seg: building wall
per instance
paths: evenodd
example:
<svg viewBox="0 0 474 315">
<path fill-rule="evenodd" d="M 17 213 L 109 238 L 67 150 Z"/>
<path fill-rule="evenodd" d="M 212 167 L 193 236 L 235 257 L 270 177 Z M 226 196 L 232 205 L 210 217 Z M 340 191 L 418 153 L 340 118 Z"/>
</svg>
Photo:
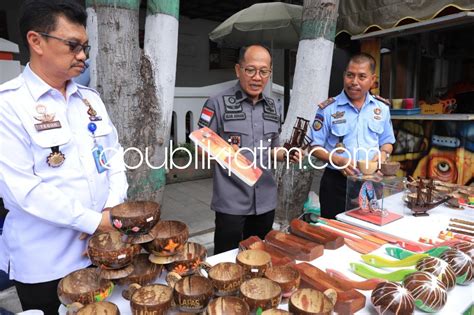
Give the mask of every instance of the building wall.
<svg viewBox="0 0 474 315">
<path fill-rule="evenodd" d="M 183 87 L 193 87 L 210 85 L 235 79 L 234 68 L 222 69 L 210 69 L 209 56 L 209 52 L 210 48 L 208 34 L 221 23 L 202 19 L 190 19 L 181 15 L 179 27 L 178 52 L 176 86 Z M 278 49 L 273 51 L 274 63 L 274 70 L 273 77 L 274 82 L 283 86 L 283 51 Z"/>
</svg>

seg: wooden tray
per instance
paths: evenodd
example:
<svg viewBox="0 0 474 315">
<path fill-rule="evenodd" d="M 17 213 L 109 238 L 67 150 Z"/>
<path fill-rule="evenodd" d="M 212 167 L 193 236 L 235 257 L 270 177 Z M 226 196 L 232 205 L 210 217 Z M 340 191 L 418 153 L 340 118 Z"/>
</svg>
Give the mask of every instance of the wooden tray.
<svg viewBox="0 0 474 315">
<path fill-rule="evenodd" d="M 298 264 L 292 265 L 301 273 L 301 287 L 310 287 L 323 292 L 330 288 L 334 289 L 337 293 L 337 300 L 334 311 L 340 314 L 352 314 L 360 310 L 365 307 L 366 297 L 361 293 L 355 290 L 349 286 L 331 277 L 323 271 L 308 263 L 303 262 Z"/>
<path fill-rule="evenodd" d="M 272 259 L 272 265 L 274 266 L 285 265 L 291 263 L 295 263 L 295 260 L 289 257 L 282 251 L 275 247 L 268 244 L 263 241 L 257 236 L 252 236 L 247 239 L 240 242 L 239 247 L 240 250 L 255 249 L 259 249 L 269 253 Z"/>
<path fill-rule="evenodd" d="M 293 219 L 290 224 L 290 232 L 295 235 L 323 245 L 325 249 L 336 249 L 344 245 L 344 238 L 334 233 L 329 232 L 322 229 L 318 226 L 315 226 L 298 219 Z"/>
<path fill-rule="evenodd" d="M 311 261 L 319 257 L 323 254 L 324 247 L 321 245 L 293 235 L 274 230 L 272 230 L 266 235 L 265 239 L 267 243 L 277 248 L 282 251 L 288 256 L 294 259 L 298 260 L 307 261 Z"/>
</svg>

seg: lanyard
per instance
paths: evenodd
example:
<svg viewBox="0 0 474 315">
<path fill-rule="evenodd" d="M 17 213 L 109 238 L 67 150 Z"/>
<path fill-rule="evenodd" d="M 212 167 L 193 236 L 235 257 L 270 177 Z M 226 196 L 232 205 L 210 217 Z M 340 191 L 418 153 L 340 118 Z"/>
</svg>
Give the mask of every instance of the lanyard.
<svg viewBox="0 0 474 315">
<path fill-rule="evenodd" d="M 99 116 L 97 116 L 97 113 L 87 99 L 82 99 L 83 103 L 88 107 L 87 112 L 90 121 L 87 126 L 88 131 L 91 132 L 93 138 L 94 144 L 92 151 L 93 158 L 97 169 L 98 173 L 101 173 L 107 170 L 106 166 L 107 164 L 107 159 L 102 145 L 98 144 L 96 138 L 95 133 L 97 129 L 96 121 L 100 121 L 103 119 Z"/>
</svg>

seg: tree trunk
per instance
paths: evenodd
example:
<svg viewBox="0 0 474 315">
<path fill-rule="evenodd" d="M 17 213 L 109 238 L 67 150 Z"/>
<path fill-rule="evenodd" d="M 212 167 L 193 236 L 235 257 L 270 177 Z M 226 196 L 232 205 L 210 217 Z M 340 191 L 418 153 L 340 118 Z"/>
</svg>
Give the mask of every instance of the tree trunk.
<svg viewBox="0 0 474 315">
<path fill-rule="evenodd" d="M 285 120 L 280 138 L 284 142 L 289 140 L 297 117 L 301 117 L 313 122 L 316 110 L 318 104 L 326 99 L 328 94 L 338 8 L 339 0 L 304 0 L 302 30 L 298 48 L 293 88 L 288 114 Z M 280 196 L 276 215 L 278 221 L 284 224 L 302 213 L 304 203 L 307 198 L 312 182 L 314 170 L 310 166 L 306 157 L 302 170 L 297 167 L 286 168 L 284 164 L 280 163 L 276 172 L 276 179 L 278 183 L 278 195 Z"/>
<path fill-rule="evenodd" d="M 140 0 L 87 0 L 88 22 L 88 32 L 92 49 L 91 54 L 91 86 L 97 88 L 118 131 L 120 144 L 125 148 L 125 159 L 129 184 L 128 199 L 137 199 L 155 200 L 161 204 L 165 182 L 165 150 L 168 146 L 169 133 L 174 92 L 177 46 L 177 33 L 178 27 L 176 18 L 166 19 L 161 24 L 156 22 L 160 20 L 162 3 L 168 4 L 172 2 L 163 0 L 149 0 L 146 27 L 145 42 L 144 52 L 139 47 L 139 12 Z M 168 49 L 158 49 L 164 37 L 167 41 Z M 179 1 L 172 1 L 176 17 L 179 10 Z"/>
</svg>

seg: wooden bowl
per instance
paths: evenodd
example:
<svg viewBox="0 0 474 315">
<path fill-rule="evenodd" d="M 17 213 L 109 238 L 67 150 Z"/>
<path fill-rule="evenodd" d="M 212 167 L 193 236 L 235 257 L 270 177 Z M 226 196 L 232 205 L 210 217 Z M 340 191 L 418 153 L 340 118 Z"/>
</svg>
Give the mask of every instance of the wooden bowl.
<svg viewBox="0 0 474 315">
<path fill-rule="evenodd" d="M 240 288 L 240 294 L 244 300 L 249 306 L 251 311 L 256 311 L 259 307 L 263 310 L 274 308 L 278 306 L 281 300 L 281 289 L 279 285 L 271 280 L 264 278 L 254 278 L 244 281 Z"/>
<path fill-rule="evenodd" d="M 138 244 L 144 243 L 153 240 L 153 235 L 149 232 L 160 219 L 160 204 L 150 201 L 131 201 L 129 202 L 125 202 L 114 207 L 110 211 L 110 215 L 113 226 L 123 234 L 127 235 L 127 241 L 131 243 Z"/>
<path fill-rule="evenodd" d="M 220 296 L 233 295 L 238 292 L 240 286 L 244 280 L 244 270 L 242 266 L 238 264 L 230 262 L 222 262 L 212 266 L 206 263 L 201 264 L 201 267 L 207 271 L 207 275 L 213 284 L 215 291 L 215 295 Z"/>
<path fill-rule="evenodd" d="M 127 289 L 123 291 L 122 295 L 125 299 L 130 300 L 130 306 L 133 315 L 151 314 L 158 315 L 162 315 L 167 314 L 168 310 L 172 307 L 173 289 L 168 286 L 160 284 L 151 284 L 143 286 L 136 284 L 131 284 Z"/>
<path fill-rule="evenodd" d="M 96 234 L 95 234 L 89 239 L 87 251 L 92 263 L 100 268 L 100 277 L 108 279 L 116 279 L 125 277 L 133 272 L 133 266 L 131 264 L 134 257 L 139 253 L 140 249 L 139 245 L 131 245 L 122 241 L 122 235 L 116 231 L 112 231 Z"/>
<path fill-rule="evenodd" d="M 263 276 L 268 268 L 271 267 L 271 256 L 266 252 L 262 250 L 246 250 L 239 253 L 236 258 L 236 262 L 244 268 L 245 273 L 247 277 L 263 277 Z"/>
<path fill-rule="evenodd" d="M 357 162 L 357 167 L 363 175 L 371 175 L 375 173 L 377 171 L 378 167 L 378 162 L 376 161 L 364 160 L 360 160 L 358 161 Z"/>
<path fill-rule="evenodd" d="M 172 256 L 182 251 L 189 237 L 189 231 L 187 226 L 185 223 L 178 221 L 168 221 L 164 220 L 157 223 L 150 232 L 154 235 L 154 239 L 150 242 L 142 245 L 146 250 L 156 256 L 164 257 L 168 256 Z"/>
<path fill-rule="evenodd" d="M 178 275 L 175 273 L 168 273 L 167 280 L 170 286 L 174 287 L 173 295 L 175 303 L 181 312 L 198 313 L 202 312 L 206 308 L 214 293 L 214 289 L 211 281 L 207 278 L 196 275 L 187 276 L 182 278 L 179 276 L 170 282 L 170 275 Z"/>
<path fill-rule="evenodd" d="M 149 259 L 152 262 L 156 264 L 163 264 L 169 272 L 175 272 L 182 276 L 190 275 L 194 273 L 198 270 L 201 263 L 206 259 L 207 255 L 207 251 L 205 247 L 197 243 L 189 242 L 185 244 L 183 251 L 173 256 L 161 257 L 150 254 Z"/>
<path fill-rule="evenodd" d="M 299 271 L 293 268 L 288 265 L 282 265 L 278 266 L 274 266 L 266 270 L 265 277 L 277 283 L 281 287 L 282 293 L 282 297 L 285 298 L 289 297 L 294 292 L 299 288 L 301 278 Z"/>
<path fill-rule="evenodd" d="M 57 292 L 60 301 L 65 305 L 69 305 L 76 302 L 86 305 L 95 302 L 101 301 L 111 295 L 114 285 L 110 280 L 100 278 L 97 268 L 85 268 L 72 272 L 61 279 L 58 285 Z"/>
<path fill-rule="evenodd" d="M 161 273 L 163 266 L 150 262 L 146 253 L 141 253 L 135 257 L 132 263 L 133 267 L 133 271 L 131 274 L 124 278 L 117 280 L 117 284 L 122 285 L 128 285 L 133 283 L 137 283 L 143 286 L 154 282 Z"/>
<path fill-rule="evenodd" d="M 394 176 L 400 168 L 400 163 L 398 162 L 384 162 L 386 163 L 381 163 L 381 172 L 386 176 Z"/>
<path fill-rule="evenodd" d="M 298 289 L 290 298 L 289 301 L 289 310 L 292 314 L 305 315 L 327 315 L 332 314 L 336 301 L 337 295 L 335 291 L 331 289 L 326 290 L 324 293 L 310 288 Z"/>
<path fill-rule="evenodd" d="M 205 314 L 208 315 L 250 315 L 250 310 L 248 305 L 245 301 L 238 297 L 232 296 L 223 296 L 212 300 L 208 305 Z"/>
<path fill-rule="evenodd" d="M 105 301 L 101 301 L 86 305 L 85 306 L 77 302 L 73 303 L 67 307 L 67 315 L 119 315 L 120 313 L 119 308 L 113 303 Z"/>
</svg>

